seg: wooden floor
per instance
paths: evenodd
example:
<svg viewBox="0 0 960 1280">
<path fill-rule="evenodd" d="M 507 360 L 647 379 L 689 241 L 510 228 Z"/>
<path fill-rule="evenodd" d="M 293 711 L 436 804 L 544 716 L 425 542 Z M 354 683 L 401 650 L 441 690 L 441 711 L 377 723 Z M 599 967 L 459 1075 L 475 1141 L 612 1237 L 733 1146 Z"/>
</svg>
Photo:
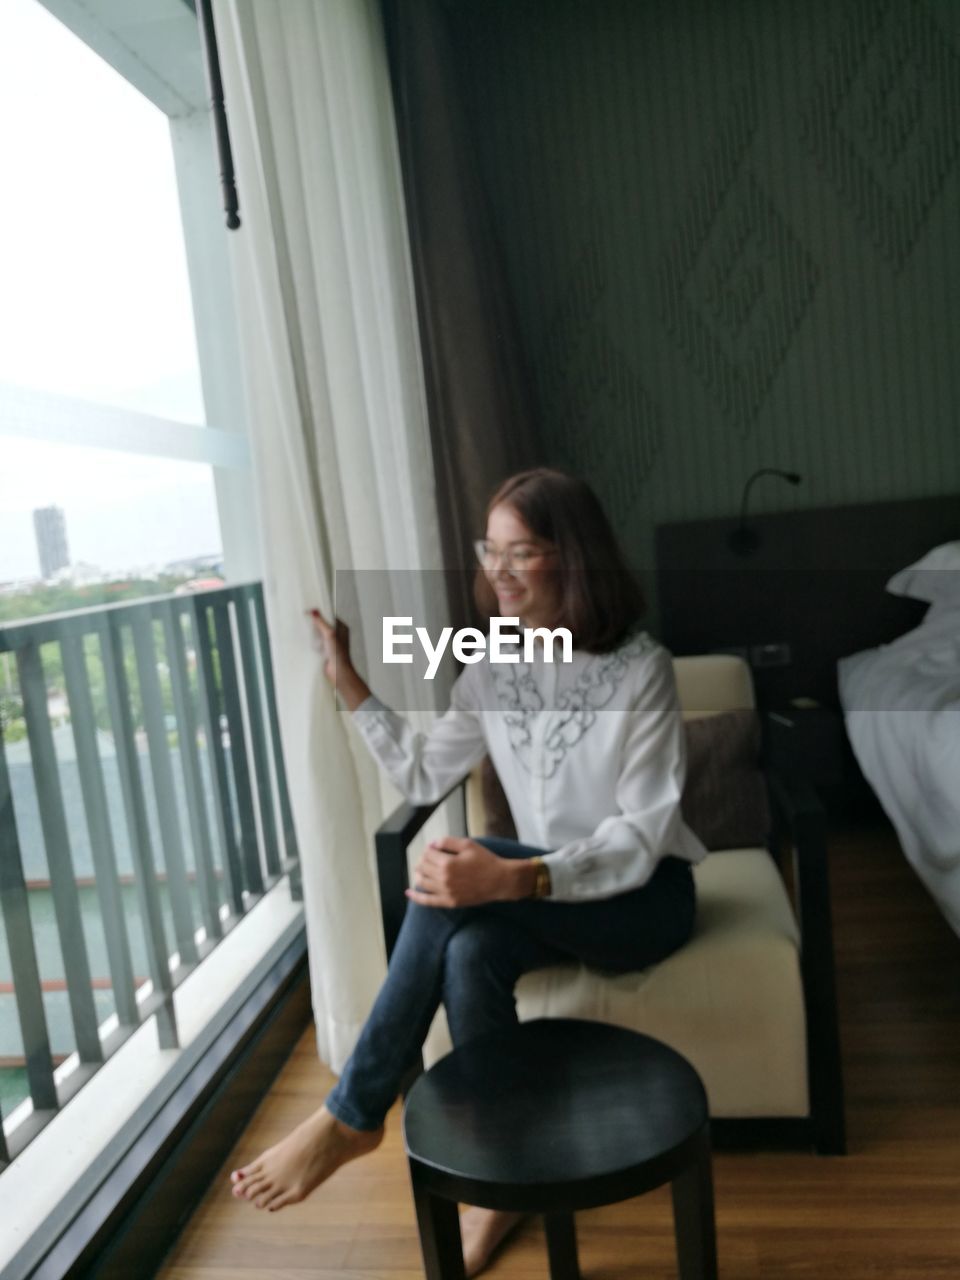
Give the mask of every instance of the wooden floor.
<svg viewBox="0 0 960 1280">
<path fill-rule="evenodd" d="M 849 1156 L 838 1159 L 799 1154 L 716 1155 L 714 1165 L 720 1273 L 724 1280 L 907 1280 L 957 1280 L 960 1275 L 960 946 L 905 863 L 891 835 L 882 833 L 836 836 L 832 848 L 834 911 L 848 1108 Z M 386 1141 L 375 1154 L 343 1169 L 307 1202 L 269 1216 L 230 1198 L 226 1172 L 277 1139 L 321 1101 L 333 1077 L 317 1064 L 311 1035 L 304 1036 L 218 1181 L 200 1205 L 160 1273 L 167 1280 L 414 1280 L 422 1271 L 396 1109 L 390 1116 Z M 669 1194 L 663 1189 L 640 1199 L 578 1215 L 582 1271 L 591 1280 L 638 1276 L 658 1280 L 676 1277 Z M 494 1278 L 543 1278 L 547 1274 L 541 1227 L 530 1221 L 485 1273 Z"/>
</svg>

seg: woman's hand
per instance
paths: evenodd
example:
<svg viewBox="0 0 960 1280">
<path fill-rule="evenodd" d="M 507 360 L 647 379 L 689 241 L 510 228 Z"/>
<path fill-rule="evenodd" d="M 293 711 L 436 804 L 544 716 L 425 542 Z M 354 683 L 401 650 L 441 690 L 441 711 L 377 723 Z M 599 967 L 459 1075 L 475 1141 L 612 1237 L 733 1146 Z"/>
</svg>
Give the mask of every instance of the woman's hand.
<svg viewBox="0 0 960 1280">
<path fill-rule="evenodd" d="M 526 897 L 532 893 L 535 874 L 531 862 L 501 858 L 469 838 L 447 836 L 429 844 L 414 871 L 414 887 L 405 892 L 410 900 L 423 906 L 444 907 L 463 907 Z"/>
<path fill-rule="evenodd" d="M 324 673 L 351 712 L 370 695 L 370 690 L 353 667 L 349 649 L 349 628 L 341 619 L 335 619 L 335 626 L 326 621 L 317 609 L 311 609 L 309 615 L 315 632 L 319 639 L 324 656 Z"/>
</svg>

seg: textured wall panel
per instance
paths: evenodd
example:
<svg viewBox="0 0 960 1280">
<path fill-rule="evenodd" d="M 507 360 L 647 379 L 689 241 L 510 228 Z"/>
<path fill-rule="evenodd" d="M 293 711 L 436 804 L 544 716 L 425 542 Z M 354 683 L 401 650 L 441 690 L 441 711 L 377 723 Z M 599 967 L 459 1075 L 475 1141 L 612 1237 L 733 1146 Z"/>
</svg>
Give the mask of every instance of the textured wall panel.
<svg viewBox="0 0 960 1280">
<path fill-rule="evenodd" d="M 588 476 L 606 501 L 640 565 L 648 561 L 654 522 L 736 512 L 744 479 L 761 464 L 788 467 L 805 475 L 800 490 L 764 480 L 754 493 L 758 511 L 957 491 L 960 486 L 960 352 L 960 5 L 943 0 L 460 0 L 449 6 L 461 81 L 512 287 L 552 458 Z"/>
</svg>

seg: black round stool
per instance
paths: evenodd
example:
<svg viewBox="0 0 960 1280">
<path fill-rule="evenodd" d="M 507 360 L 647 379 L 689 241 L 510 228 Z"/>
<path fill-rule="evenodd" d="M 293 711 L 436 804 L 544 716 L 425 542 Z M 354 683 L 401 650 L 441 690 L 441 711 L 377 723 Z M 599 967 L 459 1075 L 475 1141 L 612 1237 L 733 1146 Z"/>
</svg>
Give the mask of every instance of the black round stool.
<svg viewBox="0 0 960 1280">
<path fill-rule="evenodd" d="M 708 1115 L 705 1092 L 696 1071 L 681 1055 L 650 1037 L 604 1023 L 564 1019 L 541 1019 L 471 1041 L 450 1053 L 417 1079 L 406 1098 L 403 1122 L 427 1280 L 464 1280 L 457 1201 L 488 1208 L 544 1214 L 551 1280 L 579 1280 L 573 1212 L 628 1199 L 671 1181 L 680 1280 L 716 1280 L 717 1271 Z"/>
</svg>

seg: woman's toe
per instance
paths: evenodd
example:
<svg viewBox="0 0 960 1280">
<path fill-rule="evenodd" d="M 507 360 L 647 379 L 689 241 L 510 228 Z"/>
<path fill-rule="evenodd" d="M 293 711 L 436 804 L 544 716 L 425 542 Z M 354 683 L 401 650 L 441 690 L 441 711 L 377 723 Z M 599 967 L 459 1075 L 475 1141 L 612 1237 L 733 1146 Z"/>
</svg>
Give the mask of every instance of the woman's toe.
<svg viewBox="0 0 960 1280">
<path fill-rule="evenodd" d="M 272 1210 L 280 1206 L 280 1202 L 289 1203 L 290 1193 L 288 1189 L 282 1188 L 273 1188 L 271 1192 L 263 1197 L 261 1203 L 257 1206 Z"/>
<path fill-rule="evenodd" d="M 230 1175 L 231 1181 L 235 1184 L 249 1181 L 262 1173 L 262 1165 L 260 1160 L 255 1160 L 250 1163 L 235 1170 Z"/>
<path fill-rule="evenodd" d="M 237 1186 L 236 1192 L 240 1197 L 250 1201 L 255 1200 L 257 1196 L 270 1188 L 267 1179 L 262 1176 L 245 1181 Z"/>
</svg>

